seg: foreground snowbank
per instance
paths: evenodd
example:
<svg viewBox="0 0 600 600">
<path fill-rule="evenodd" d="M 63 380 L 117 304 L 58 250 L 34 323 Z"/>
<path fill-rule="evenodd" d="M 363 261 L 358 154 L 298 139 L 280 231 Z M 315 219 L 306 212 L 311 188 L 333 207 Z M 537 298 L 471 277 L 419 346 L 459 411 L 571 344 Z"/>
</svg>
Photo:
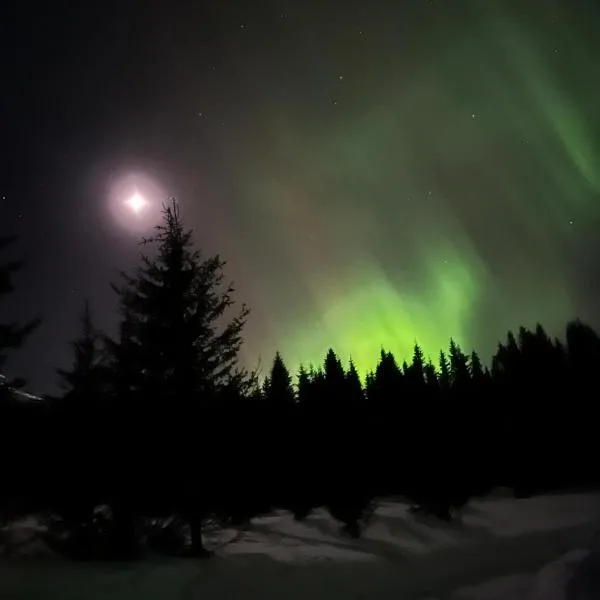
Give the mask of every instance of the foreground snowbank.
<svg viewBox="0 0 600 600">
<path fill-rule="evenodd" d="M 452 600 L 596 600 L 600 598 L 600 551 L 579 549 L 570 551 L 556 560 L 546 565 L 536 573 L 513 575 L 496 578 L 475 586 L 459 589 L 448 597 Z"/>
<path fill-rule="evenodd" d="M 381 502 L 361 541 L 347 539 L 339 533 L 339 526 L 323 511 L 316 512 L 300 524 L 284 511 L 253 521 L 252 526 L 241 533 L 229 529 L 213 535 L 209 541 L 217 555 L 209 561 L 170 560 L 155 556 L 132 564 L 73 564 L 56 557 L 39 541 L 34 520 L 13 530 L 13 549 L 21 558 L 0 560 L 0 598 L 31 600 L 51 598 L 71 599 L 152 600 L 191 598 L 219 598 L 252 600 L 262 598 L 310 599 L 314 600 L 416 598 L 463 600 L 586 600 L 600 597 L 600 544 L 594 540 L 594 532 L 600 529 L 600 494 L 572 494 L 519 500 L 497 497 L 470 503 L 459 522 L 449 524 L 410 515 L 406 503 L 394 501 Z"/>
</svg>

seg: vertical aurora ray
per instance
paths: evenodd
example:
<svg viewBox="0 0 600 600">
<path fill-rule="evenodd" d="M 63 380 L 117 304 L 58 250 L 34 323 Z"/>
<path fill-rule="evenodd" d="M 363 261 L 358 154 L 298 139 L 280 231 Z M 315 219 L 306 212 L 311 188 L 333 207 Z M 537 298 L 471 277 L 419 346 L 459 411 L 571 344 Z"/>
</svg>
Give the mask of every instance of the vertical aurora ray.
<svg viewBox="0 0 600 600">
<path fill-rule="evenodd" d="M 550 57 L 556 59 L 561 52 L 557 46 L 552 52 L 546 51 L 546 60 L 540 56 L 540 52 L 529 38 L 528 33 L 507 15 L 497 10 L 495 17 L 502 33 L 497 43 L 503 47 L 505 56 L 518 56 L 518 60 L 511 61 L 519 86 L 526 90 L 531 97 L 537 114 L 546 120 L 547 127 L 559 140 L 567 156 L 579 173 L 596 192 L 600 192 L 600 159 L 597 133 L 581 113 L 572 92 L 568 92 L 553 75 L 548 65 Z M 567 51 L 571 52 L 574 60 L 582 60 L 582 56 L 575 37 L 570 37 L 571 46 Z M 565 172 L 564 166 L 555 160 L 555 173 Z M 584 77 L 593 77 L 597 69 L 592 68 Z"/>
</svg>

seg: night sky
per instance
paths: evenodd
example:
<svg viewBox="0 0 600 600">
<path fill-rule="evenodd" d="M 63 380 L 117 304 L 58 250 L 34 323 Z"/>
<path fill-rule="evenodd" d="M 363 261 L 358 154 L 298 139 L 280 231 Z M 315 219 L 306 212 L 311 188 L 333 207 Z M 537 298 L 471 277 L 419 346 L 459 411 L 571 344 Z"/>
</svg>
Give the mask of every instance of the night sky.
<svg viewBox="0 0 600 600">
<path fill-rule="evenodd" d="M 1 110 L 0 232 L 20 232 L 19 253 L 29 261 L 17 280 L 18 292 L 2 304 L 2 318 L 42 316 L 44 325 L 9 364 L 12 374 L 27 376 L 34 391 L 54 391 L 55 367 L 69 365 L 68 340 L 75 335 L 84 299 L 90 298 L 98 323 L 110 333 L 116 324 L 116 300 L 109 284 L 121 269 L 131 269 L 141 250 L 136 241 L 148 230 L 163 199 L 176 195 L 203 251 L 222 254 L 239 299 L 251 307 L 243 359 L 266 370 L 278 349 L 293 369 L 301 361 L 319 363 L 330 345 L 364 371 L 375 363 L 381 345 L 407 358 L 416 339 L 434 358 L 452 335 L 467 349 L 478 348 L 487 361 L 506 329 L 541 322 L 555 335 L 575 316 L 600 326 L 600 10 L 595 0 L 440 1 L 357 2 L 260 0 L 68 2 L 34 3 L 4 1 L 0 16 Z M 141 217 L 124 211 L 122 201 L 135 187 L 152 203 Z"/>
</svg>

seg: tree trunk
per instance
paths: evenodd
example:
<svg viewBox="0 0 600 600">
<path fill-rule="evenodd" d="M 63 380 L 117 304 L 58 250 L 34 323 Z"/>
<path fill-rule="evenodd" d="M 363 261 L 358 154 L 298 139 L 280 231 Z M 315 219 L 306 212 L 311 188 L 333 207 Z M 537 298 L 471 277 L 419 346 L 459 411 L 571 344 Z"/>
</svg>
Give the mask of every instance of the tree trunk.
<svg viewBox="0 0 600 600">
<path fill-rule="evenodd" d="M 202 518 L 200 514 L 194 511 L 189 517 L 189 522 L 191 537 L 191 552 L 192 556 L 205 558 L 210 556 L 210 552 L 205 549 L 203 545 L 202 534 Z"/>
</svg>

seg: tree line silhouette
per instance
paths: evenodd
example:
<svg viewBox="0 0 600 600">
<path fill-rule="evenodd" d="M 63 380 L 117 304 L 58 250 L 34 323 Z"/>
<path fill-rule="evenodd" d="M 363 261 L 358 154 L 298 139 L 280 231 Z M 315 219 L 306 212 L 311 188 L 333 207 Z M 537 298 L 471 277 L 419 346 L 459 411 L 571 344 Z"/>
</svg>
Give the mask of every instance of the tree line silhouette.
<svg viewBox="0 0 600 600">
<path fill-rule="evenodd" d="M 300 520 L 317 507 L 326 507 L 348 535 L 358 538 L 378 496 L 401 495 L 409 499 L 413 510 L 450 520 L 469 499 L 499 486 L 511 487 L 517 496 L 597 485 L 600 477 L 595 459 L 597 369 L 600 364 L 600 338 L 592 328 L 577 320 L 568 324 L 564 341 L 550 338 L 539 324 L 532 330 L 522 327 L 499 345 L 488 369 L 475 351 L 467 355 L 453 339 L 433 364 L 416 344 L 410 361 L 399 364 L 392 353 L 382 349 L 377 366 L 362 382 L 352 361 L 346 369 L 332 348 L 319 367 L 300 368 L 295 381 L 278 353 L 264 381 L 240 367 L 237 360 L 248 310 L 243 306 L 235 312 L 232 287 L 224 282 L 224 262 L 217 256 L 205 258 L 194 248 L 191 232 L 184 229 L 175 200 L 163 211 L 164 221 L 146 243 L 151 250 L 133 274 L 122 273 L 116 292 L 120 313 L 119 333 L 111 338 L 96 329 L 88 303 L 82 312 L 80 334 L 72 343 L 73 362 L 69 370 L 58 370 L 63 394 L 34 400 L 16 392 L 22 381 L 0 380 L 0 443 L 3 471 L 0 481 L 0 516 L 6 520 L 29 514 L 43 515 L 47 525 L 46 541 L 55 549 L 72 558 L 114 559 L 135 557 L 144 545 L 177 556 L 209 556 L 202 542 L 202 527 L 210 519 L 238 526 L 275 508 L 289 509 Z M 18 348 L 39 323 L 34 320 L 24 325 L 0 324 L 0 369 L 8 351 Z M 11 262 L 0 265 L 0 297 L 12 291 L 12 276 L 21 264 Z M 15 239 L 1 240 L 0 250 Z"/>
</svg>

